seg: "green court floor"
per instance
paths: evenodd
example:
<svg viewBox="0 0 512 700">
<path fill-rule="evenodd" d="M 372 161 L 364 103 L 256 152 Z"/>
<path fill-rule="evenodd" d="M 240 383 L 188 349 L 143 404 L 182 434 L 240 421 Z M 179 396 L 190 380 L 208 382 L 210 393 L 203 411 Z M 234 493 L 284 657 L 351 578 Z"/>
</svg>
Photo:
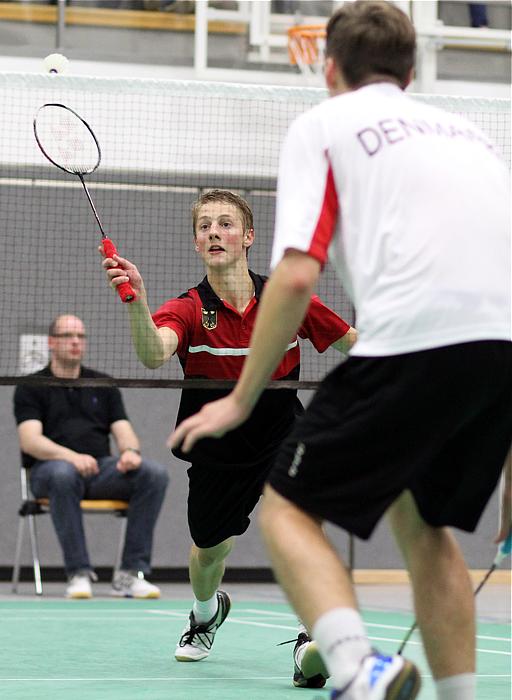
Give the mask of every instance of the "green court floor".
<svg viewBox="0 0 512 700">
<path fill-rule="evenodd" d="M 327 700 L 329 692 L 293 688 L 291 681 L 293 645 L 275 646 L 280 642 L 294 638 L 296 631 L 296 620 L 287 604 L 272 602 L 235 602 L 230 616 L 217 636 L 214 651 L 209 659 L 198 663 L 177 663 L 173 657 L 174 647 L 188 616 L 189 601 L 160 600 L 152 601 L 110 600 L 75 601 L 43 600 L 0 601 L 0 626 L 2 641 L 0 660 L 0 697 L 9 700 L 207 700 Z M 511 649 L 509 625 L 489 622 L 478 624 L 478 700 L 511 700 Z M 383 651 L 395 652 L 412 620 L 410 614 L 365 610 L 364 615 L 372 641 Z M 417 636 L 413 636 L 407 648 L 407 656 L 418 663 L 423 675 L 422 700 L 434 700 L 433 688 Z"/>
</svg>

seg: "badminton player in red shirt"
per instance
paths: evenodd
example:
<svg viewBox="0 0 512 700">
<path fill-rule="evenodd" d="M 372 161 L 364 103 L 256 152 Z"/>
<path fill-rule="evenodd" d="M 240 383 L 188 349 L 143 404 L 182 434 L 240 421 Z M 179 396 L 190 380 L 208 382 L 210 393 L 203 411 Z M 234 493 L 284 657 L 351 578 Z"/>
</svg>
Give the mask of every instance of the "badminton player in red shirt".
<svg viewBox="0 0 512 700">
<path fill-rule="evenodd" d="M 237 380 L 249 350 L 249 343 L 266 278 L 249 270 L 247 254 L 254 241 L 253 214 L 246 201 L 230 191 L 214 190 L 202 195 L 192 209 L 195 252 L 204 260 L 207 275 L 200 283 L 177 298 L 168 300 L 152 315 L 149 308 L 142 278 L 136 266 L 124 258 L 105 259 L 103 263 L 113 288 L 129 280 L 136 293 L 136 300 L 127 306 L 135 349 L 145 367 L 157 368 L 177 353 L 185 378 Z M 228 555 L 237 535 L 244 533 L 249 524 L 249 516 L 259 500 L 265 480 L 278 448 L 302 409 L 294 389 L 264 391 L 250 419 L 220 440 L 204 440 L 186 457 L 178 448 L 175 455 L 192 463 L 188 470 L 189 482 L 188 517 L 193 544 L 189 561 L 190 578 L 195 598 L 189 620 L 176 648 L 175 656 L 178 661 L 198 661 L 208 656 L 217 630 L 229 613 L 230 601 L 227 593 L 219 589 Z M 300 351 L 297 336 L 308 338 L 320 353 L 331 346 L 342 352 L 348 351 L 356 340 L 356 331 L 315 296 L 311 298 L 307 313 L 295 337 L 291 338 L 280 363 L 273 375 L 274 380 L 299 379 Z M 294 652 L 294 684 L 303 687 L 322 687 L 325 682 L 325 668 L 305 629 L 301 626 Z M 177 423 L 194 414 L 207 402 L 225 395 L 229 391 L 183 389 Z"/>
</svg>

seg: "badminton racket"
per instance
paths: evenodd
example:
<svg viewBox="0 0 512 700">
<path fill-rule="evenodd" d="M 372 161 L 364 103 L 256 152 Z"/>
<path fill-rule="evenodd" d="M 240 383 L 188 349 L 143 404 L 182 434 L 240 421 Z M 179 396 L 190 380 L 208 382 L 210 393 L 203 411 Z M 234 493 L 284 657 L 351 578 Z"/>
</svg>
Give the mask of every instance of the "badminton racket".
<svg viewBox="0 0 512 700">
<path fill-rule="evenodd" d="M 112 258 L 117 252 L 116 246 L 106 234 L 83 176 L 93 173 L 99 166 L 101 159 L 101 153 L 98 141 L 89 124 L 70 108 L 58 103 L 47 103 L 39 108 L 33 122 L 35 139 L 43 155 L 54 165 L 65 172 L 77 176 L 80 180 L 100 230 L 105 257 Z M 117 291 L 122 301 L 126 303 L 133 301 L 136 295 L 129 282 L 124 282 L 117 286 Z"/>
<path fill-rule="evenodd" d="M 497 553 L 491 566 L 484 577 L 475 590 L 474 595 L 475 597 L 483 587 L 492 574 L 511 553 L 512 549 L 512 527 L 506 539 L 499 545 Z M 397 654 L 401 655 L 405 647 L 411 636 L 417 627 L 417 623 L 416 620 L 408 631 L 399 648 Z"/>
</svg>

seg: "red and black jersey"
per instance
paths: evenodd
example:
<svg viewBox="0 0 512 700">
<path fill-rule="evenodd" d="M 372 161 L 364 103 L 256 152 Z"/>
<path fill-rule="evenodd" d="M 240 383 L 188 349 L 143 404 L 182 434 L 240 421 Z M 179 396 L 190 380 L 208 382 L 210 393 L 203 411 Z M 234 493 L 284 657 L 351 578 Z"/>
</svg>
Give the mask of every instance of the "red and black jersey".
<svg viewBox="0 0 512 700">
<path fill-rule="evenodd" d="M 177 352 L 185 378 L 202 378 L 235 380 L 239 377 L 245 358 L 249 352 L 249 343 L 256 318 L 259 300 L 267 278 L 249 271 L 256 293 L 242 314 L 229 304 L 218 297 L 205 277 L 202 282 L 179 297 L 166 301 L 152 317 L 157 327 L 168 327 L 175 331 L 179 340 Z M 191 461 L 204 463 L 213 466 L 252 465 L 263 461 L 273 454 L 293 423 L 295 416 L 302 408 L 294 390 L 285 389 L 264 391 L 249 419 L 241 426 L 219 440 L 204 439 L 192 450 Z M 315 294 L 312 298 L 307 314 L 298 332 L 299 337 L 309 339 L 318 351 L 322 352 L 347 332 L 350 326 L 329 308 Z M 185 389 L 182 393 L 177 423 L 196 412 L 206 403 L 227 394 L 228 390 L 209 390 Z M 300 368 L 300 350 L 297 336 L 290 341 L 282 361 L 273 375 L 273 379 L 298 379 Z M 176 456 L 185 458 L 177 449 Z"/>
</svg>

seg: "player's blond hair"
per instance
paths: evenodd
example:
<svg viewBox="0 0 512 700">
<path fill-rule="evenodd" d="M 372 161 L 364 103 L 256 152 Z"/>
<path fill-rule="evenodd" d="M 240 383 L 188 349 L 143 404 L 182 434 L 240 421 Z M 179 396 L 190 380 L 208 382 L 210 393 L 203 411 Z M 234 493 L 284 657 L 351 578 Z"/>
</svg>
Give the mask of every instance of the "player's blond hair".
<svg viewBox="0 0 512 700">
<path fill-rule="evenodd" d="M 202 194 L 192 206 L 192 219 L 194 236 L 196 233 L 196 227 L 200 208 L 204 205 L 213 202 L 221 202 L 233 205 L 237 208 L 240 214 L 244 231 L 246 232 L 254 228 L 253 221 L 253 213 L 247 202 L 243 198 L 237 194 L 228 190 L 218 189 L 213 189 Z"/>
</svg>

